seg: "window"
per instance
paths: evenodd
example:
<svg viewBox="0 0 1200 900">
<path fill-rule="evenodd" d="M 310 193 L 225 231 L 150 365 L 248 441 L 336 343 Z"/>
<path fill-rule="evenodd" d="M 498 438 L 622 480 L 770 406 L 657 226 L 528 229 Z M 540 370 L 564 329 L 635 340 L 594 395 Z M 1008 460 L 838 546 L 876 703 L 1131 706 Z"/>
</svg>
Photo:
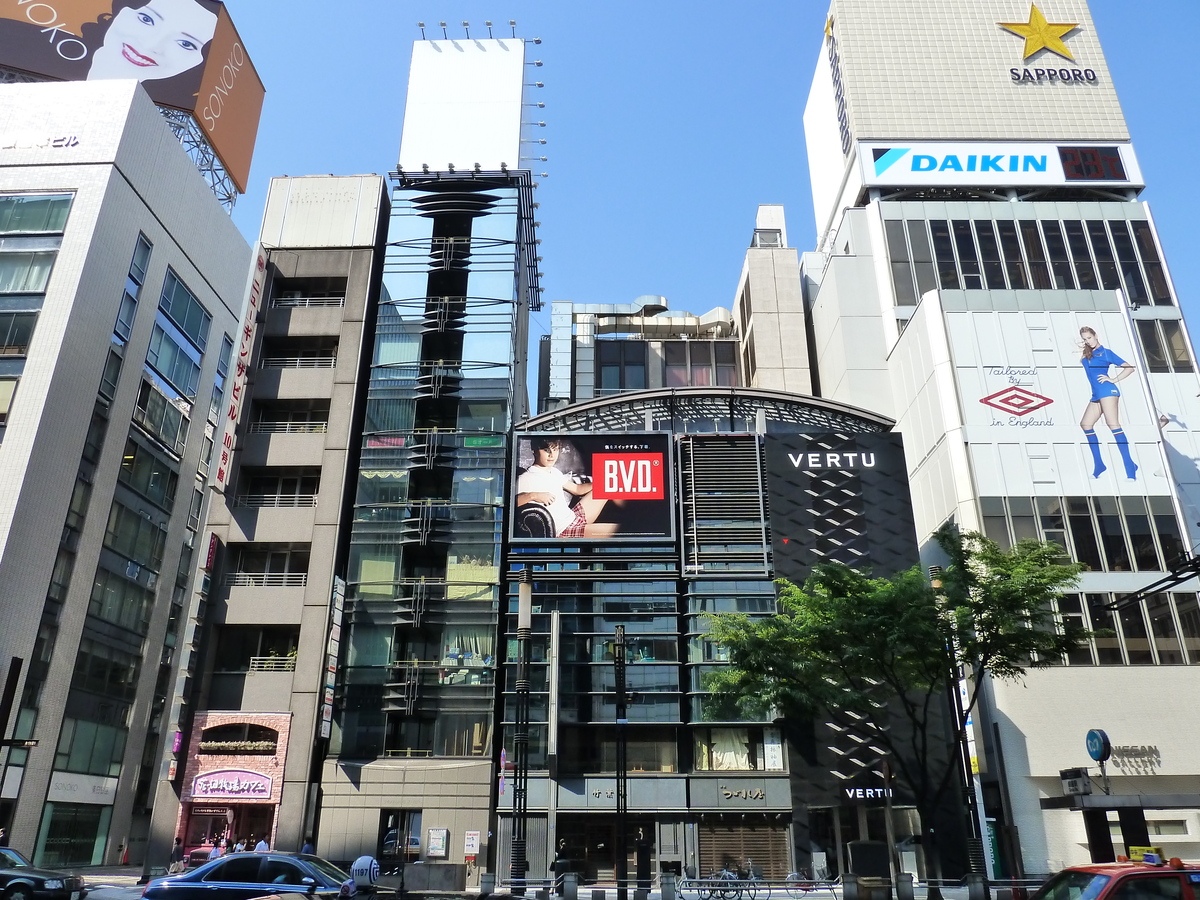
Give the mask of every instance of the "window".
<svg viewBox="0 0 1200 900">
<path fill-rule="evenodd" d="M 211 316 L 173 271 L 168 269 L 159 308 L 202 353 L 206 349 Z"/>
<path fill-rule="evenodd" d="M 110 400 L 115 396 L 123 363 L 123 358 L 114 348 L 110 348 L 102 376 L 99 393 L 106 398 Z"/>
<path fill-rule="evenodd" d="M 1194 368 L 1180 320 L 1157 320 L 1137 319 L 1136 324 L 1139 339 L 1150 372 L 1193 372 Z"/>
<path fill-rule="evenodd" d="M 105 546 L 135 563 L 157 572 L 161 569 L 166 533 L 166 527 L 152 521 L 144 515 L 117 502 L 113 502 L 104 539 Z"/>
<path fill-rule="evenodd" d="M 64 548 L 60 548 L 56 558 L 47 594 L 49 599 L 61 602 L 65 599 L 72 575 L 75 558 L 75 554 Z"/>
<path fill-rule="evenodd" d="M 107 417 L 98 404 L 93 414 L 85 440 L 83 459 L 94 464 L 98 460 L 102 447 L 108 423 Z M 0 395 L 2 395 L 2 388 L 3 382 L 0 382 Z"/>
<path fill-rule="evenodd" d="M 1181 534 L 1171 499 L 1167 497 L 1121 497 L 1011 498 L 981 498 L 980 506 L 985 534 L 1004 548 L 1010 547 L 1018 540 L 1029 538 L 1056 542 L 1074 559 L 1093 571 L 1165 571 L 1179 559 L 1183 550 Z"/>
<path fill-rule="evenodd" d="M 143 381 L 140 389 L 134 414 L 134 421 L 141 426 L 153 437 L 157 438 L 173 453 L 177 455 L 182 453 L 188 434 L 189 420 L 177 402 L 167 396 L 155 385 L 149 381 Z"/>
<path fill-rule="evenodd" d="M 123 728 L 70 718 L 64 718 L 56 752 L 54 768 L 57 770 L 104 776 L 119 776 L 126 738 L 126 733 Z"/>
<path fill-rule="evenodd" d="M 299 632 L 297 626 L 237 626 L 232 625 L 218 627 L 214 665 L 214 670 L 220 672 L 245 672 L 250 669 L 252 660 L 256 658 L 286 658 L 295 654 L 298 646 Z M 217 740 L 208 737 L 206 731 L 204 740 Z"/>
<path fill-rule="evenodd" d="M 89 603 L 88 614 L 95 617 L 143 635 L 147 633 L 154 597 L 154 593 L 114 573 L 99 568 L 96 574 Z"/>
<path fill-rule="evenodd" d="M 0 252 L 0 293 L 44 293 L 56 255 L 56 251 L 37 251 L 35 252 Z"/>
<path fill-rule="evenodd" d="M 200 373 L 200 367 L 197 361 L 193 360 L 187 349 L 182 346 L 166 331 L 156 323 L 147 354 L 147 362 L 173 386 L 189 399 L 195 399 Z"/>
<path fill-rule="evenodd" d="M 11 408 L 12 399 L 17 385 L 17 379 L 9 378 L 0 378 L 0 425 L 4 425 L 6 421 Z"/>
<path fill-rule="evenodd" d="M 263 883 L 293 886 L 300 888 L 304 887 L 302 880 L 305 876 L 304 871 L 297 865 L 285 859 L 269 858 L 264 861 L 261 879 Z"/>
<path fill-rule="evenodd" d="M 91 487 L 84 479 L 78 478 L 75 483 L 66 518 L 66 527 L 75 531 L 82 530 L 90 498 Z"/>
<path fill-rule="evenodd" d="M 770 770 L 782 771 L 783 767 L 782 738 L 779 729 L 756 727 L 722 727 L 718 728 L 698 728 L 695 732 L 695 768 L 701 771 Z"/>
<path fill-rule="evenodd" d="M 174 502 L 178 480 L 178 475 L 173 466 L 133 440 L 127 440 L 119 476 L 120 481 L 142 496 L 159 506 L 169 511 Z"/>
<path fill-rule="evenodd" d="M 707 386 L 711 385 L 736 386 L 740 383 L 737 365 L 736 341 L 663 341 L 663 384 L 668 387 L 679 386 Z"/>
<path fill-rule="evenodd" d="M 259 869 L 263 858 L 253 855 L 243 855 L 239 854 L 230 857 L 210 870 L 203 879 L 207 882 L 232 882 L 255 883 L 259 881 Z"/>
<path fill-rule="evenodd" d="M 1113 900 L 1179 900 L 1183 896 L 1181 879 L 1178 874 L 1170 875 L 1134 875 L 1119 883 L 1112 895 Z"/>
<path fill-rule="evenodd" d="M 141 666 L 141 657 L 89 638 L 84 638 L 80 643 L 72 684 L 72 688 L 103 696 L 129 701 L 134 699 Z"/>
<path fill-rule="evenodd" d="M 144 235 L 139 234 L 129 271 L 129 275 L 139 286 L 144 283 L 152 248 L 150 241 Z"/>
<path fill-rule="evenodd" d="M 72 200 L 72 194 L 0 196 L 0 234 L 51 234 L 63 232 Z"/>
<path fill-rule="evenodd" d="M 637 390 L 646 388 L 646 343 L 642 341 L 604 340 L 596 343 L 597 394 L 605 394 L 623 390 Z"/>
<path fill-rule="evenodd" d="M 27 354 L 28 348 L 37 318 L 37 313 L 31 312 L 19 312 L 17 313 L 0 313 L 0 356 L 23 356 Z"/>
<path fill-rule="evenodd" d="M 189 509 L 187 528 L 194 532 L 199 528 L 201 513 L 203 505 L 204 496 L 202 491 L 194 488 L 191 503 Z"/>
</svg>

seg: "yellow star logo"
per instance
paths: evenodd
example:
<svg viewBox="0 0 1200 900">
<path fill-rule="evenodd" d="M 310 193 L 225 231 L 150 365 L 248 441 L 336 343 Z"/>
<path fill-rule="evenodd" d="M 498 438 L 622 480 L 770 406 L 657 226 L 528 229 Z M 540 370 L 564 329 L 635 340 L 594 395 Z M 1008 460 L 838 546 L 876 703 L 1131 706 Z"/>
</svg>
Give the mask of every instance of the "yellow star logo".
<svg viewBox="0 0 1200 900">
<path fill-rule="evenodd" d="M 1077 27 L 1078 23 L 1049 23 L 1036 5 L 1031 5 L 1028 23 L 997 23 L 1001 27 L 1013 33 L 1025 38 L 1025 42 L 1023 59 L 1027 59 L 1041 49 L 1046 49 L 1056 54 L 1073 61 L 1073 56 L 1062 40 L 1063 36 Z"/>
</svg>

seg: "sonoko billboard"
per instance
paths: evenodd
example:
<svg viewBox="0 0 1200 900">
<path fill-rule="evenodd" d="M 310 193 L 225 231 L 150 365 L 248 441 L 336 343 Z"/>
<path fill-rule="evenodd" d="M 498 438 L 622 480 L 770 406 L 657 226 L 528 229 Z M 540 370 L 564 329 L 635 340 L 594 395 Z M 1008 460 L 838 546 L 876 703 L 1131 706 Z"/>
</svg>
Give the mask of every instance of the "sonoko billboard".
<svg viewBox="0 0 1200 900">
<path fill-rule="evenodd" d="M 262 84 L 223 3 L 212 0 L 0 0 L 0 65 L 60 80 L 137 79 L 156 103 L 193 113 L 238 189 L 245 190 L 264 96 Z"/>
</svg>

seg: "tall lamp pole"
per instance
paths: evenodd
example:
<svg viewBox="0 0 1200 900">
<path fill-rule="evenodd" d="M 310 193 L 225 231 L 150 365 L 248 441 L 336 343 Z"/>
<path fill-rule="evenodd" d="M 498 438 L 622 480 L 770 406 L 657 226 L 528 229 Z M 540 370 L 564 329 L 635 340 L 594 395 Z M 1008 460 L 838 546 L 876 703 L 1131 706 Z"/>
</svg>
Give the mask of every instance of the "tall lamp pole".
<svg viewBox="0 0 1200 900">
<path fill-rule="evenodd" d="M 513 812 L 510 870 L 511 891 L 514 895 L 524 896 L 528 869 L 527 848 L 527 822 L 529 755 L 530 694 L 529 668 L 532 610 L 530 569 L 526 567 L 520 571 L 518 590 L 516 693 L 516 718 L 513 742 L 514 754 Z"/>
<path fill-rule="evenodd" d="M 628 723 L 626 676 L 627 649 L 624 625 L 615 625 L 614 661 L 616 718 L 615 729 L 616 759 L 616 827 L 615 868 L 618 900 L 628 900 L 628 854 L 627 739 L 626 727 Z"/>
</svg>

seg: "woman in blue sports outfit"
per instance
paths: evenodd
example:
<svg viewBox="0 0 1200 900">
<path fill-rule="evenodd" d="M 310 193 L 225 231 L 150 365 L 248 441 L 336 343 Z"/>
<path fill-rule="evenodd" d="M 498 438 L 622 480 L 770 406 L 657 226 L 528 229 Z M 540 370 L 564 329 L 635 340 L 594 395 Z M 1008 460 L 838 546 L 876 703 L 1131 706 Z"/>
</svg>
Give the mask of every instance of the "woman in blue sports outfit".
<svg viewBox="0 0 1200 900">
<path fill-rule="evenodd" d="M 1096 333 L 1091 327 L 1085 326 L 1079 330 L 1082 341 L 1082 363 L 1093 392 L 1080 421 L 1094 460 L 1094 477 L 1098 478 L 1107 468 L 1102 459 L 1094 427 L 1101 415 L 1110 429 L 1123 460 L 1127 476 L 1131 479 L 1136 479 L 1137 466 L 1131 458 L 1127 439 L 1119 422 L 1119 405 L 1120 391 L 1116 384 L 1133 373 L 1133 366 L 1100 344 Z M 1109 375 L 1112 366 L 1117 366 L 1116 375 Z"/>
</svg>

